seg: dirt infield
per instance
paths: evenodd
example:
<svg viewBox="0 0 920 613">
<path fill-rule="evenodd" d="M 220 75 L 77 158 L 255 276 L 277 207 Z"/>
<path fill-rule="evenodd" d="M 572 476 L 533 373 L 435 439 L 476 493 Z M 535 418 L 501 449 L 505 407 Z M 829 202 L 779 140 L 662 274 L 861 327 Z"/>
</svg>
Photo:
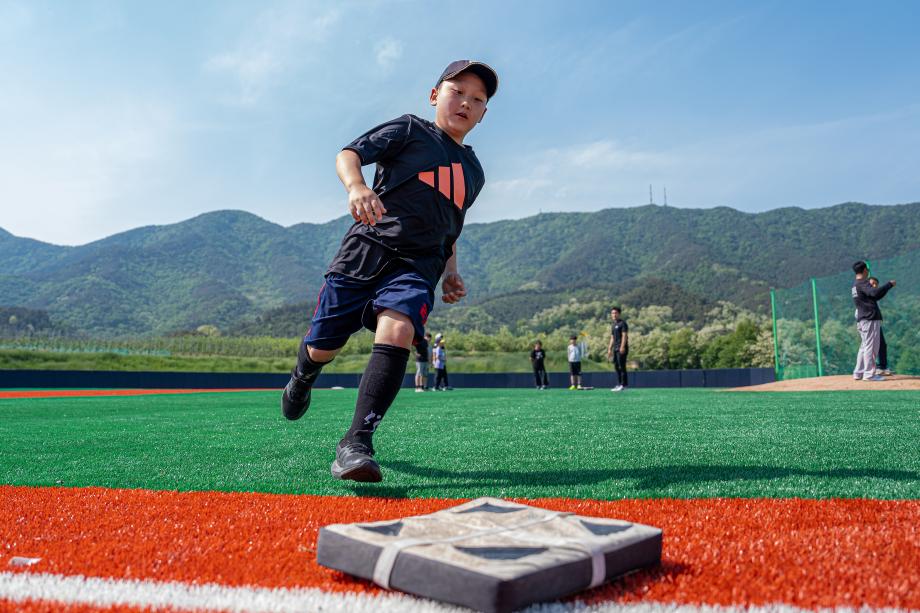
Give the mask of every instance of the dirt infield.
<svg viewBox="0 0 920 613">
<path fill-rule="evenodd" d="M 851 375 L 839 375 L 788 380 L 752 386 L 734 388 L 729 391 L 758 392 L 792 392 L 815 391 L 885 391 L 896 390 L 900 391 L 913 390 L 920 391 L 920 377 L 901 375 L 896 375 L 885 377 L 886 381 L 873 382 L 854 380 Z"/>
</svg>

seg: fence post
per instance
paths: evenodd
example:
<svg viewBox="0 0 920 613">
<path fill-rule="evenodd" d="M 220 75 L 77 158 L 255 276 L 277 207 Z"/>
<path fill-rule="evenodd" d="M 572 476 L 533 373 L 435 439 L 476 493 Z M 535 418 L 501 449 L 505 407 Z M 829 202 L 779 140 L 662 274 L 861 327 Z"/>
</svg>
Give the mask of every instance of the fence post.
<svg viewBox="0 0 920 613">
<path fill-rule="evenodd" d="M 821 344 L 819 315 L 818 310 L 817 295 L 816 282 L 815 278 L 811 278 L 815 326 L 816 338 L 817 373 L 819 377 L 823 375 L 823 365 Z"/>
<path fill-rule="evenodd" d="M 773 335 L 774 361 L 774 365 L 775 377 L 777 381 L 782 380 L 781 378 L 779 364 L 778 340 L 777 329 L 776 313 L 775 296 L 775 289 L 771 288 L 770 292 L 771 308 L 772 329 Z"/>
</svg>

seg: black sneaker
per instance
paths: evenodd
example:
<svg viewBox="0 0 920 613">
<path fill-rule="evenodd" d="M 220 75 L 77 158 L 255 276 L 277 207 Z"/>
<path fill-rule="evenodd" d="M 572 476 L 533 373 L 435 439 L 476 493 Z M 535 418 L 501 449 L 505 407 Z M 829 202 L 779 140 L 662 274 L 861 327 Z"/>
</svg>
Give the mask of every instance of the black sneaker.
<svg viewBox="0 0 920 613">
<path fill-rule="evenodd" d="M 336 447 L 336 458 L 331 467 L 331 472 L 333 476 L 339 479 L 363 482 L 382 482 L 382 474 L 379 466 L 373 458 L 374 450 L 370 445 L 354 441 L 343 440 Z"/>
<path fill-rule="evenodd" d="M 311 399 L 312 382 L 296 376 L 296 369 L 292 370 L 291 378 L 285 387 L 283 391 L 281 403 L 282 413 L 287 420 L 296 420 L 303 416 L 309 407 Z"/>
</svg>

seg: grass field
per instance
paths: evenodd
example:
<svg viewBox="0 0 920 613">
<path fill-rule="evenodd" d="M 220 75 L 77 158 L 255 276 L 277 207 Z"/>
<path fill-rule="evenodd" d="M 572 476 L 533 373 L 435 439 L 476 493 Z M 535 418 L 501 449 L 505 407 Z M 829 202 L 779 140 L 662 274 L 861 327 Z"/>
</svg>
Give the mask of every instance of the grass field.
<svg viewBox="0 0 920 613">
<path fill-rule="evenodd" d="M 7 484 L 325 494 L 369 494 L 406 497 L 465 497 L 481 495 L 594 498 L 756 496 L 920 498 L 920 421 L 917 414 L 919 393 L 744 394 L 698 390 L 633 390 L 620 396 L 601 389 L 585 392 L 518 390 L 460 390 L 444 393 L 401 393 L 374 439 L 387 480 L 380 486 L 355 486 L 334 481 L 327 474 L 335 445 L 350 422 L 356 391 L 316 390 L 311 410 L 297 423 L 281 419 L 277 392 L 129 397 L 0 400 L 0 480 Z"/>
<path fill-rule="evenodd" d="M 334 481 L 328 473 L 335 444 L 350 421 L 356 390 L 316 390 L 313 405 L 302 421 L 288 422 L 280 416 L 278 392 L 189 393 L 139 396 L 0 399 L 0 611 L 53 611 L 67 605 L 78 611 L 143 610 L 164 604 L 179 609 L 447 612 L 455 609 L 382 591 L 371 584 L 316 565 L 316 530 L 329 523 L 383 520 L 441 509 L 478 495 L 528 499 L 547 508 L 646 523 L 665 530 L 662 564 L 537 611 L 669 612 L 674 605 L 728 607 L 727 611 L 799 611 L 838 607 L 920 609 L 920 526 L 919 392 L 734 393 L 711 390 L 550 391 L 462 389 L 444 393 L 401 393 L 374 439 L 386 481 L 364 485 Z"/>
</svg>

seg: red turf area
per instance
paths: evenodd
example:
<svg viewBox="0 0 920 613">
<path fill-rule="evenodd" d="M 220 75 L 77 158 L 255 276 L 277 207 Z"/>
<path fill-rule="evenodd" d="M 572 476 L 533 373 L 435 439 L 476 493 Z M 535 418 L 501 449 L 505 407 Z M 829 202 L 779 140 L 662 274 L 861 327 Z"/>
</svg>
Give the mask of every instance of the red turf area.
<svg viewBox="0 0 920 613">
<path fill-rule="evenodd" d="M 315 587 L 333 591 L 378 591 L 376 586 L 315 565 L 317 528 L 329 523 L 382 520 L 435 511 L 458 503 L 454 500 L 425 499 L 415 500 L 203 492 L 184 493 L 94 488 L 39 488 L 0 486 L 0 567 L 11 570 L 7 560 L 16 555 L 43 559 L 25 572 L 274 587 Z M 653 602 L 731 605 L 785 604 L 808 608 L 844 606 L 920 608 L 920 579 L 916 570 L 920 555 L 920 501 L 757 499 L 661 499 L 606 501 L 546 499 L 529 502 L 548 508 L 635 521 L 661 527 L 665 534 L 662 566 L 635 574 L 579 596 L 590 601 Z"/>
<path fill-rule="evenodd" d="M 167 394 L 181 394 L 227 392 L 258 391 L 266 391 L 261 389 L 138 389 L 102 390 L 90 390 L 80 389 L 78 390 L 32 390 L 0 391 L 0 399 L 25 398 L 49 398 L 74 397 L 133 396 Z"/>
</svg>

